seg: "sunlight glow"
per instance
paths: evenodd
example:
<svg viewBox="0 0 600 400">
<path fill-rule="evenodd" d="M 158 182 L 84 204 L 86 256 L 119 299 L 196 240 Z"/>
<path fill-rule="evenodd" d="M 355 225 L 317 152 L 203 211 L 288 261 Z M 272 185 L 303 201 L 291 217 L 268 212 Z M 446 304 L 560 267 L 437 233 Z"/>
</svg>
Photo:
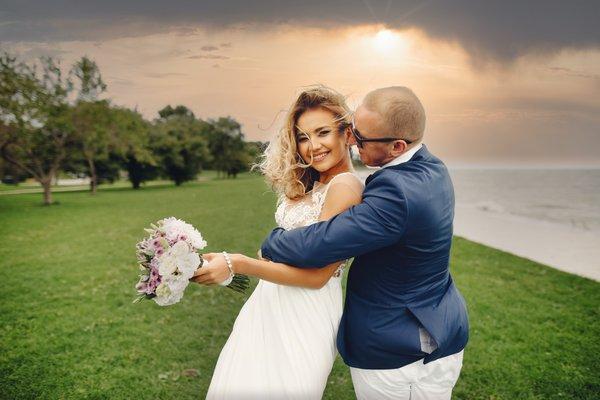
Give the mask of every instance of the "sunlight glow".
<svg viewBox="0 0 600 400">
<path fill-rule="evenodd" d="M 393 51 L 397 47 L 401 40 L 400 35 L 393 31 L 388 29 L 382 29 L 376 33 L 376 34 L 373 38 L 373 44 L 376 49 L 383 52 Z"/>
</svg>

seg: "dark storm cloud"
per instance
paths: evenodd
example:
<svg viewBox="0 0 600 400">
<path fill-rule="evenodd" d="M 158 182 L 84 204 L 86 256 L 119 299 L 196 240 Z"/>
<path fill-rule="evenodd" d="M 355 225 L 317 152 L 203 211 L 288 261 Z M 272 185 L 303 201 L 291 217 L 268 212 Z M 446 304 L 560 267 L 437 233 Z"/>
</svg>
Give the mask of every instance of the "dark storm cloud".
<svg viewBox="0 0 600 400">
<path fill-rule="evenodd" d="M 294 23 L 325 28 L 380 23 L 392 28 L 420 28 L 433 38 L 459 42 L 473 56 L 508 61 L 526 53 L 549 53 L 565 47 L 584 48 L 600 46 L 600 1 L 532 0 L 443 0 L 417 1 L 365 0 L 245 1 L 204 1 L 192 2 L 181 0 L 166 2 L 157 0 L 131 1 L 114 0 L 94 1 L 52 0 L 45 1 L 5 0 L 0 3 L 0 38 L 4 41 L 100 40 L 119 37 L 144 35 L 169 31 L 190 32 L 197 26 L 220 28 L 236 24 L 255 23 L 263 24 Z"/>
</svg>

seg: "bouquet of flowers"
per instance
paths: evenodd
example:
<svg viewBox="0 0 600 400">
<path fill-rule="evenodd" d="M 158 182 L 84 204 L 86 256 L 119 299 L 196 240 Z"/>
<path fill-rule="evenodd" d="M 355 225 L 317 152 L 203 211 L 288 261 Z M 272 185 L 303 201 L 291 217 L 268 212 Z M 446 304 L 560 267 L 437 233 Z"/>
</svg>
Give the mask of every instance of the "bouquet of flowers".
<svg viewBox="0 0 600 400">
<path fill-rule="evenodd" d="M 200 232 L 191 225 L 174 217 L 170 217 L 161 220 L 146 230 L 150 236 L 136 244 L 136 250 L 140 271 L 140 279 L 136 286 L 139 295 L 133 302 L 137 302 L 145 298 L 154 300 L 158 305 L 165 306 L 174 304 L 180 301 L 186 288 L 198 267 L 203 265 L 204 261 L 198 251 L 203 249 L 207 244 Z M 244 275 L 236 275 L 226 283 L 228 287 L 242 293 L 249 285 L 248 277 Z"/>
</svg>

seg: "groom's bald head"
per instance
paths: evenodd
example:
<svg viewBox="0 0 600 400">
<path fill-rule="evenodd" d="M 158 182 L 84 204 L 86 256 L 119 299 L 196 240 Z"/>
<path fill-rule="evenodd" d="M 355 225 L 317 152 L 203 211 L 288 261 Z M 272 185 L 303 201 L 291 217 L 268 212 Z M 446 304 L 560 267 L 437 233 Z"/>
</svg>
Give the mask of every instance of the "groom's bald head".
<svg viewBox="0 0 600 400">
<path fill-rule="evenodd" d="M 416 142 L 422 139 L 424 132 L 426 119 L 424 109 L 418 97 L 408 88 L 399 86 L 393 86 L 374 90 L 367 94 L 363 101 L 362 106 L 373 112 L 377 113 L 381 117 L 380 124 L 385 131 L 385 135 Z"/>
</svg>

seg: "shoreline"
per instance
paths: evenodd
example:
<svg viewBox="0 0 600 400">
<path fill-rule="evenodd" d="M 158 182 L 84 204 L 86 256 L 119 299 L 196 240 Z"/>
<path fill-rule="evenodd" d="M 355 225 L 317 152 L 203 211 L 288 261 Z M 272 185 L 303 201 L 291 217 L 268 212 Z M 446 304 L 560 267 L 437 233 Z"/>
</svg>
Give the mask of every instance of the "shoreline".
<svg viewBox="0 0 600 400">
<path fill-rule="evenodd" d="M 491 209 L 484 210 L 471 203 L 462 203 L 458 195 L 455 206 L 454 235 L 462 237 L 468 240 L 543 264 L 549 267 L 597 281 L 600 281 L 600 231 L 594 229 L 590 230 L 581 229 L 556 222 L 552 222 L 529 217 L 516 215 Z M 364 180 L 374 170 L 357 169 L 357 174 Z"/>
<path fill-rule="evenodd" d="M 600 282 L 600 232 L 591 230 L 587 231 L 557 223 L 503 213 L 495 213 L 491 211 L 484 211 L 472 206 L 457 204 L 455 210 L 454 235 L 537 262 L 559 270 L 594 280 Z"/>
</svg>

